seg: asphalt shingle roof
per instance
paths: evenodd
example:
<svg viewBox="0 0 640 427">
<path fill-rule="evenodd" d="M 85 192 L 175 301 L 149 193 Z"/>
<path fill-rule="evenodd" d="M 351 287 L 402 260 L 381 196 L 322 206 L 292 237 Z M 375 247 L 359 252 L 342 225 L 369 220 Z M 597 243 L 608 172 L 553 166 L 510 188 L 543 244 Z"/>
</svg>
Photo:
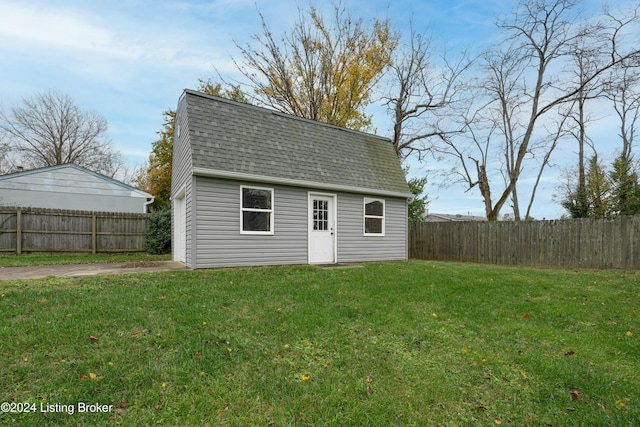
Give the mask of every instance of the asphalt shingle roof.
<svg viewBox="0 0 640 427">
<path fill-rule="evenodd" d="M 290 115 L 185 89 L 182 101 L 186 103 L 193 167 L 209 170 L 326 184 L 409 194 L 409 190 L 399 161 L 389 140 L 378 136 L 349 130 Z"/>
</svg>

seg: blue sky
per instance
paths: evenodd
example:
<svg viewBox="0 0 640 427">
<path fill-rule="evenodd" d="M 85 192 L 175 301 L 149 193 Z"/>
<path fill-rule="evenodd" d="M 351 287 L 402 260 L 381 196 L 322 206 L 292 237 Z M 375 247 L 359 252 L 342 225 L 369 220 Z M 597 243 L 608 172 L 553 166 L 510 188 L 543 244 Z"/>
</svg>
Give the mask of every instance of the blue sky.
<svg viewBox="0 0 640 427">
<path fill-rule="evenodd" d="M 292 28 L 298 6 L 306 6 L 306 1 L 219 0 L 143 1 L 32 0 L 26 1 L 0 0 L 0 82 L 0 106 L 9 108 L 19 103 L 21 99 L 49 89 L 56 89 L 70 95 L 80 107 L 96 111 L 108 120 L 110 139 L 132 167 L 142 164 L 148 157 L 152 143 L 162 127 L 164 110 L 174 108 L 183 89 L 196 87 L 199 78 L 216 78 L 214 67 L 227 79 L 240 78 L 231 58 L 241 58 L 233 42 L 246 43 L 251 35 L 260 31 L 259 8 L 275 33 Z M 496 38 L 495 26 L 496 16 L 509 12 L 516 2 L 508 0 L 450 0 L 416 1 L 343 0 L 343 4 L 353 15 L 362 17 L 365 22 L 388 17 L 394 27 L 405 33 L 412 19 L 414 29 L 430 35 L 439 49 L 445 45 L 450 52 L 466 48 L 479 50 Z M 483 204 L 477 191 L 466 193 L 463 186 L 455 185 L 443 187 L 433 179 L 427 190 L 431 202 L 429 209 L 433 212 L 484 215 Z M 540 190 L 534 217 L 558 218 L 564 212 L 551 198 L 559 178 L 551 174 Z M 378 134 L 390 136 L 390 120 L 381 106 L 372 106 L 371 111 Z M 600 123 L 601 132 L 611 132 L 609 124 Z M 415 174 L 434 165 L 412 167 Z M 558 166 L 554 173 L 562 172 Z"/>
</svg>

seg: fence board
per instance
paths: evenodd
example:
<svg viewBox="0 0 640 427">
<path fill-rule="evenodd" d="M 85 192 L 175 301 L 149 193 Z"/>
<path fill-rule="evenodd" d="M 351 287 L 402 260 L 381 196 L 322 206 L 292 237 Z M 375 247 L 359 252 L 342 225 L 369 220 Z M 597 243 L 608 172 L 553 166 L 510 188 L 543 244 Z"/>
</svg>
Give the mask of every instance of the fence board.
<svg viewBox="0 0 640 427">
<path fill-rule="evenodd" d="M 409 258 L 448 261 L 474 262 L 492 264 L 579 268 L 617 268 L 640 269 L 640 216 L 620 216 L 620 217 L 601 219 L 579 219 L 513 222 L 439 222 L 409 223 Z"/>
<path fill-rule="evenodd" d="M 19 254 L 25 252 L 133 252 L 145 250 L 146 233 L 149 226 L 149 214 L 78 211 L 31 208 L 0 207 L 0 252 L 11 252 Z"/>
</svg>

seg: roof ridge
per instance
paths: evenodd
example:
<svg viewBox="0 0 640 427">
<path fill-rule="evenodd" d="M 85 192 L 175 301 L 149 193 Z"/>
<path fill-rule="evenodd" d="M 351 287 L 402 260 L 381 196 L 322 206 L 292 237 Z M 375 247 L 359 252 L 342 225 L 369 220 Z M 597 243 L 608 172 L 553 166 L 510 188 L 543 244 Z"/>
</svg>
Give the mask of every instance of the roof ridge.
<svg viewBox="0 0 640 427">
<path fill-rule="evenodd" d="M 298 120 L 317 125 L 366 136 L 383 140 L 392 143 L 391 138 L 367 132 L 347 128 L 291 114 L 266 107 L 248 103 L 241 102 L 218 96 L 209 94 L 191 89 L 185 89 L 183 94 L 188 94 L 205 98 L 211 99 L 225 103 L 245 108 L 249 108 L 268 113 L 295 120 Z"/>
</svg>

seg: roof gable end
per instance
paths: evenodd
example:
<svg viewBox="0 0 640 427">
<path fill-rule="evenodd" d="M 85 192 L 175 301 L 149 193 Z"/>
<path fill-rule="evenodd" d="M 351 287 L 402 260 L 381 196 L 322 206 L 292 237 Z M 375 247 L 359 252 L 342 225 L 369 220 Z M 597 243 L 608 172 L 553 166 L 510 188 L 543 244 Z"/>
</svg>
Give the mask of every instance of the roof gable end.
<svg viewBox="0 0 640 427">
<path fill-rule="evenodd" d="M 129 185 L 82 167 L 73 163 L 62 164 L 12 173 L 0 176 L 0 187 L 17 189 L 65 192 L 75 193 L 84 192 L 96 194 L 117 193 L 125 194 L 133 197 L 152 198 L 152 195 Z"/>
</svg>

